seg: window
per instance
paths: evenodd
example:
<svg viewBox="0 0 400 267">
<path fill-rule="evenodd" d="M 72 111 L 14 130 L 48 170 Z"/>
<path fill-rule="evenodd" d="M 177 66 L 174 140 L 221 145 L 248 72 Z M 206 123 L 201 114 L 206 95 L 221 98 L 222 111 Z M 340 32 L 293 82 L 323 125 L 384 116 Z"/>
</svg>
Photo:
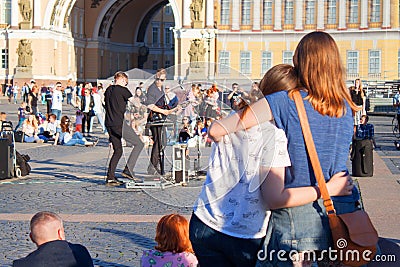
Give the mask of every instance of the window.
<svg viewBox="0 0 400 267">
<path fill-rule="evenodd" d="M 230 0 L 222 0 L 221 3 L 221 25 L 229 25 L 230 23 Z"/>
<path fill-rule="evenodd" d="M 244 74 L 250 74 L 251 72 L 251 52 L 247 51 L 241 51 L 240 54 L 240 72 Z"/>
<path fill-rule="evenodd" d="M 165 68 L 169 68 L 171 65 L 171 64 L 170 60 L 166 60 L 165 63 Z"/>
<path fill-rule="evenodd" d="M 171 32 L 170 27 L 173 27 L 170 24 L 166 24 L 165 28 L 164 29 L 164 42 L 165 46 L 170 47 L 171 47 L 172 43 L 172 30 Z"/>
<path fill-rule="evenodd" d="M 264 0 L 263 3 L 263 24 L 266 25 L 271 25 L 272 23 L 272 14 L 273 16 L 272 9 L 272 0 Z"/>
<path fill-rule="evenodd" d="M 359 22 L 358 7 L 358 0 L 350 0 L 349 7 L 349 23 L 357 23 Z"/>
<path fill-rule="evenodd" d="M 157 60 L 153 60 L 152 63 L 152 68 L 153 70 L 157 70 L 158 68 L 158 61 Z"/>
<path fill-rule="evenodd" d="M 369 53 L 369 74 L 379 74 L 380 72 L 381 51 L 379 50 L 370 50 Z"/>
<path fill-rule="evenodd" d="M 358 51 L 347 51 L 347 73 L 350 74 L 358 74 Z"/>
<path fill-rule="evenodd" d="M 371 22 L 380 22 L 381 6 L 381 1 L 379 0 L 372 0 L 371 17 Z"/>
<path fill-rule="evenodd" d="M 11 0 L 1 0 L 1 4 L 2 8 L 0 9 L 1 11 L 0 23 L 3 24 L 11 24 Z"/>
<path fill-rule="evenodd" d="M 268 71 L 272 66 L 272 52 L 268 51 L 262 51 L 262 56 L 261 69 L 261 73 L 262 75 Z"/>
<path fill-rule="evenodd" d="M 250 25 L 251 23 L 250 17 L 251 13 L 251 1 L 249 0 L 242 0 L 242 25 Z"/>
<path fill-rule="evenodd" d="M 159 43 L 159 28 L 158 26 L 154 26 L 153 24 L 152 31 L 152 42 L 153 46 L 156 45 L 160 44 Z"/>
<path fill-rule="evenodd" d="M 229 64 L 230 60 L 230 52 L 228 51 L 219 51 L 219 73 L 222 74 L 229 74 L 230 72 L 230 68 Z"/>
<path fill-rule="evenodd" d="M 8 59 L 9 61 L 8 53 L 8 49 L 1 49 L 1 68 L 6 69 L 8 69 Z"/>
<path fill-rule="evenodd" d="M 306 11 L 305 24 L 315 24 L 315 1 L 313 0 L 309 0 L 307 1 L 306 2 Z"/>
<path fill-rule="evenodd" d="M 285 6 L 284 23 L 287 24 L 293 24 L 294 9 L 294 5 L 293 0 L 285 0 Z"/>
<path fill-rule="evenodd" d="M 80 59 L 79 72 L 82 78 L 83 75 L 84 69 L 84 50 L 82 47 L 80 50 Z M 111 58 L 111 54 L 110 52 L 110 56 Z M 111 63 L 111 60 L 110 61 Z"/>
<path fill-rule="evenodd" d="M 328 0 L 327 9 L 328 7 L 327 14 L 327 24 L 336 24 L 337 15 L 337 11 L 336 7 L 337 5 L 337 1 L 335 0 Z"/>
<path fill-rule="evenodd" d="M 293 52 L 291 51 L 283 51 L 283 64 L 286 64 L 293 65 Z"/>
<path fill-rule="evenodd" d="M 171 15 L 172 13 L 171 5 L 169 4 L 168 3 L 165 7 L 165 14 L 167 15 Z"/>
<path fill-rule="evenodd" d="M 126 67 L 125 69 L 128 69 L 126 70 L 130 69 L 130 55 L 128 54 L 126 54 L 126 63 L 125 61 L 126 65 L 125 63 Z"/>
</svg>

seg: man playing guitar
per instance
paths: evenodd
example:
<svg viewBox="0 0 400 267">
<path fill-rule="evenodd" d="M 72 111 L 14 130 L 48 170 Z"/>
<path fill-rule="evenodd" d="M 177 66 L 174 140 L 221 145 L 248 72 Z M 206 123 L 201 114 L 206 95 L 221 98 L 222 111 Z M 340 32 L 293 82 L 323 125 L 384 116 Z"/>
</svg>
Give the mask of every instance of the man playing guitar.
<svg viewBox="0 0 400 267">
<path fill-rule="evenodd" d="M 166 144 L 166 138 L 165 133 L 163 130 L 163 122 L 165 121 L 166 117 L 181 107 L 178 106 L 170 110 L 166 104 L 165 98 L 165 94 L 163 84 L 166 79 L 166 69 L 159 69 L 155 76 L 155 80 L 149 87 L 147 93 L 147 99 L 145 103 L 150 111 L 148 118 L 148 122 L 150 125 L 150 129 L 152 133 L 153 141 L 154 141 L 151 153 L 151 162 L 148 167 L 147 171 L 149 175 L 154 175 L 158 173 L 164 176 L 164 166 L 163 162 L 164 154 L 164 148 Z"/>
</svg>

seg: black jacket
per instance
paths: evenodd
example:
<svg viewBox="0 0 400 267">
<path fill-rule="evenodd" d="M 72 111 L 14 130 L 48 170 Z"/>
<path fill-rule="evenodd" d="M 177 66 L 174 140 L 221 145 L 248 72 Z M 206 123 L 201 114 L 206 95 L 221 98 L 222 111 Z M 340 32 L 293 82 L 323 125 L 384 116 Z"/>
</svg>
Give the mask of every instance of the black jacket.
<svg viewBox="0 0 400 267">
<path fill-rule="evenodd" d="M 62 240 L 56 240 L 45 243 L 40 246 L 26 257 L 21 259 L 15 260 L 13 263 L 13 267 L 47 267 L 51 266 L 58 267 L 93 267 L 93 262 L 89 253 L 87 249 L 83 246 L 79 244 L 72 244 L 66 241 Z"/>
<path fill-rule="evenodd" d="M 81 101 L 81 111 L 83 112 L 85 108 L 86 104 L 86 97 L 84 96 L 82 96 Z M 90 110 L 92 110 L 94 106 L 94 99 L 92 95 L 90 95 L 90 101 L 89 106 Z"/>
</svg>

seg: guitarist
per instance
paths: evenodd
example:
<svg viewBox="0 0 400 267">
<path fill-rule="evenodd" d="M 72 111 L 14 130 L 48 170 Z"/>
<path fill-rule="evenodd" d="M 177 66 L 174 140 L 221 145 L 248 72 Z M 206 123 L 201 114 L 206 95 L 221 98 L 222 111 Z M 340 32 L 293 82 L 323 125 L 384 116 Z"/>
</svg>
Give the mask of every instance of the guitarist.
<svg viewBox="0 0 400 267">
<path fill-rule="evenodd" d="M 176 110 L 178 107 L 171 109 L 166 105 L 164 87 L 164 83 L 166 79 L 166 69 L 159 69 L 155 76 L 155 80 L 149 87 L 147 91 L 147 99 L 145 103 L 150 111 L 149 113 L 148 120 L 152 134 L 153 140 L 154 141 L 151 153 L 151 162 L 148 167 L 147 172 L 151 175 L 155 175 L 158 173 L 162 175 L 164 174 L 163 157 L 164 157 L 163 152 L 165 145 L 166 140 L 165 133 L 163 130 L 162 122 L 165 121 L 166 117 Z M 154 125 L 150 125 L 153 123 Z"/>
</svg>

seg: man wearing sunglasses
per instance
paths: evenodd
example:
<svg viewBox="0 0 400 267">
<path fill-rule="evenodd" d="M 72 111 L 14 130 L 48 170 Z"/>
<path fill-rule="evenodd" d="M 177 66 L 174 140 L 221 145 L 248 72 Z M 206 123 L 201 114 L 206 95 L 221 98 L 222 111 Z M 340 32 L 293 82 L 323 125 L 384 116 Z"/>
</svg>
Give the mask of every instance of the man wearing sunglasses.
<svg viewBox="0 0 400 267">
<path fill-rule="evenodd" d="M 115 178 L 115 171 L 118 163 L 123 153 L 121 138 L 123 137 L 127 142 L 133 145 L 133 148 L 126 165 L 122 173 L 122 176 L 135 181 L 133 169 L 144 146 L 139 137 L 131 127 L 125 123 L 124 126 L 124 116 L 126 109 L 127 102 L 133 96 L 127 87 L 128 81 L 128 76 L 123 72 L 119 71 L 114 76 L 114 85 L 110 85 L 105 92 L 105 108 L 106 112 L 105 125 L 109 134 L 109 139 L 112 144 L 114 152 L 111 158 L 108 169 L 106 183 L 108 185 L 119 185 L 123 183 Z"/>
<path fill-rule="evenodd" d="M 165 134 L 163 130 L 162 122 L 165 121 L 166 117 L 176 110 L 172 109 L 168 109 L 165 99 L 164 82 L 166 79 L 166 69 L 159 69 L 155 76 L 155 80 L 149 87 L 147 91 L 147 99 L 145 103 L 150 111 L 149 113 L 148 120 L 154 143 L 153 144 L 151 154 L 151 162 L 148 167 L 147 172 L 151 175 L 155 175 L 158 173 L 162 175 L 164 174 L 163 165 L 163 148 L 166 142 Z"/>
</svg>

